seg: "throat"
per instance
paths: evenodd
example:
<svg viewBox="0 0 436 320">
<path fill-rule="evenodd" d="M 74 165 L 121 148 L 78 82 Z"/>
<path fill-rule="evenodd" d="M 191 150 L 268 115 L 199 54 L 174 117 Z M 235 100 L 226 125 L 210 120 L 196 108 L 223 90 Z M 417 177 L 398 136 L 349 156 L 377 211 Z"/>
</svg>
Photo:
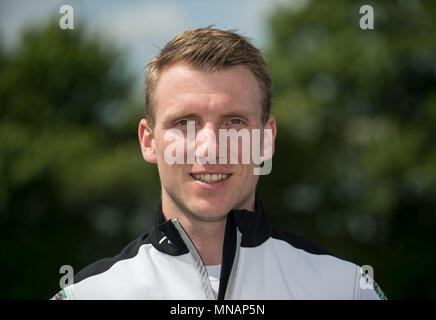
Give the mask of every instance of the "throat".
<svg viewBox="0 0 436 320">
<path fill-rule="evenodd" d="M 206 239 L 208 240 L 202 239 L 193 239 L 191 238 L 196 248 L 202 259 L 205 266 L 210 266 L 217 265 L 221 264 L 222 258 L 223 244 L 223 240 L 224 236 L 216 239 Z"/>
</svg>

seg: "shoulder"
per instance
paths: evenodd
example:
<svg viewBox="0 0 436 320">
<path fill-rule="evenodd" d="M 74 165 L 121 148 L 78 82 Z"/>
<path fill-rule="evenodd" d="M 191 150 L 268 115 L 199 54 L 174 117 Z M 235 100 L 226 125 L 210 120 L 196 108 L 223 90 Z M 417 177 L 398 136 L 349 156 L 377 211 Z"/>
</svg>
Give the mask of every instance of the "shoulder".
<svg viewBox="0 0 436 320">
<path fill-rule="evenodd" d="M 62 290 L 51 299 L 59 300 L 72 299 L 86 299 L 89 297 L 99 297 L 104 298 L 104 294 L 100 294 L 109 286 L 113 285 L 117 287 L 120 283 L 129 278 L 129 272 L 138 265 L 137 257 L 143 251 L 141 248 L 150 244 L 149 234 L 147 233 L 127 244 L 117 255 L 95 261 L 84 268 L 74 275 L 73 282 Z"/>
<path fill-rule="evenodd" d="M 289 258 L 289 257 L 298 258 L 308 264 L 312 264 L 314 268 L 317 268 L 332 272 L 334 268 L 339 268 L 341 269 L 346 268 L 355 273 L 357 265 L 337 255 L 306 238 L 297 234 L 277 228 L 272 227 L 272 230 L 270 239 L 274 244 L 274 248 L 281 256 Z"/>
<path fill-rule="evenodd" d="M 74 283 L 77 283 L 89 277 L 97 275 L 107 271 L 116 263 L 125 260 L 133 258 L 138 254 L 139 250 L 142 245 L 150 243 L 149 240 L 148 234 L 146 234 L 132 241 L 122 249 L 120 253 L 112 257 L 105 258 L 98 260 L 84 268 L 74 276 Z"/>
<path fill-rule="evenodd" d="M 271 234 L 271 238 L 277 240 L 281 240 L 285 242 L 289 245 L 296 249 L 302 250 L 308 253 L 322 255 L 329 255 L 335 257 L 332 253 L 325 249 L 319 246 L 308 239 L 298 235 L 291 232 L 276 228 L 277 227 L 272 227 Z"/>
<path fill-rule="evenodd" d="M 290 232 L 273 227 L 270 240 L 272 243 L 272 247 L 282 267 L 290 271 L 287 275 L 289 282 L 303 281 L 304 292 L 312 292 L 309 296 L 314 297 L 333 299 L 356 299 L 358 296 L 358 292 L 360 276 L 360 267 L 354 263 L 338 256 L 325 249 L 308 239 Z"/>
</svg>

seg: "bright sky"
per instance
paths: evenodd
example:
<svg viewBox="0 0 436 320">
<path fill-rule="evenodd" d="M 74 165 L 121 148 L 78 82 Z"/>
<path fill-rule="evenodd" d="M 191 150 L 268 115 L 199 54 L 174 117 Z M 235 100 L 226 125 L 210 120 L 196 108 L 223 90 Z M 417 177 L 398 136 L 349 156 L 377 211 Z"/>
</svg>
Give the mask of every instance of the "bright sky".
<svg viewBox="0 0 436 320">
<path fill-rule="evenodd" d="M 127 1 L 113 0 L 12 0 L 0 0 L 0 38 L 4 47 L 10 48 L 16 45 L 23 27 L 31 25 L 38 25 L 45 22 L 50 17 L 60 18 L 59 9 L 64 3 L 73 6 L 75 28 L 84 25 L 89 33 L 98 33 L 127 51 L 129 66 L 133 72 L 142 75 L 144 66 L 166 43 L 183 30 L 207 26 L 212 24 L 221 29 L 238 29 L 240 34 L 250 37 L 255 45 L 261 48 L 267 48 L 267 16 L 279 5 L 285 5 L 297 9 L 304 6 L 307 1 L 303 0 L 223 0 L 219 1 L 193 0 L 131 0 Z"/>
</svg>

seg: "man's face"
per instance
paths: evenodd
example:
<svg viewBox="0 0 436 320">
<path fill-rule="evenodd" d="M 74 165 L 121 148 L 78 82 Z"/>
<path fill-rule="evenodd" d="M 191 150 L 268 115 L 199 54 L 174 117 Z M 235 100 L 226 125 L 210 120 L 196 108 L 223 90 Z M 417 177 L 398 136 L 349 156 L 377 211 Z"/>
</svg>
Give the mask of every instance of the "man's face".
<svg viewBox="0 0 436 320">
<path fill-rule="evenodd" d="M 167 68 L 162 72 L 156 88 L 154 111 L 155 124 L 151 138 L 152 157 L 143 157 L 150 162 L 157 162 L 162 188 L 162 200 L 170 202 L 183 212 L 203 221 L 218 221 L 224 219 L 231 209 L 245 208 L 254 211 L 255 188 L 259 177 L 253 174 L 254 163 L 241 164 L 241 138 L 239 138 L 239 151 L 238 164 L 231 164 L 227 156 L 227 164 L 220 164 L 219 151 L 219 129 L 234 129 L 239 130 L 245 128 L 251 133 L 252 129 L 263 129 L 261 121 L 261 93 L 256 79 L 250 70 L 243 66 L 235 66 L 224 70 L 211 73 L 195 70 L 183 63 L 177 63 Z M 187 121 L 195 122 L 195 135 L 200 135 L 202 131 L 210 130 L 214 132 L 216 137 L 216 164 L 201 164 L 197 161 L 192 164 L 187 164 L 187 154 L 189 146 L 187 142 Z M 165 149 L 174 142 L 165 140 L 165 133 L 180 129 L 184 137 L 181 141 L 184 148 L 184 164 L 169 164 L 165 157 Z M 207 140 L 195 142 L 196 151 L 202 144 L 204 148 L 213 141 Z M 275 137 L 275 121 L 271 117 L 264 128 L 273 128 Z M 227 153 L 229 153 L 230 143 L 227 139 Z M 222 179 L 218 181 L 210 181 L 214 178 Z"/>
</svg>

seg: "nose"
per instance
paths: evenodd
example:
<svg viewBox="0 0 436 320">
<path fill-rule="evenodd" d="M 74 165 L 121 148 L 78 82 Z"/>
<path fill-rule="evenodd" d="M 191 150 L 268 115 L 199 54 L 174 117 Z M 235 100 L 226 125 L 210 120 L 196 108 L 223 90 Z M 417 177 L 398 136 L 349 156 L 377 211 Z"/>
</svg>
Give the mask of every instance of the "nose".
<svg viewBox="0 0 436 320">
<path fill-rule="evenodd" d="M 196 138 L 195 155 L 197 160 L 200 164 L 204 164 L 208 163 L 213 164 L 219 163 L 219 152 L 217 140 L 218 136 L 218 126 L 211 122 L 207 122 L 196 134 Z"/>
</svg>

